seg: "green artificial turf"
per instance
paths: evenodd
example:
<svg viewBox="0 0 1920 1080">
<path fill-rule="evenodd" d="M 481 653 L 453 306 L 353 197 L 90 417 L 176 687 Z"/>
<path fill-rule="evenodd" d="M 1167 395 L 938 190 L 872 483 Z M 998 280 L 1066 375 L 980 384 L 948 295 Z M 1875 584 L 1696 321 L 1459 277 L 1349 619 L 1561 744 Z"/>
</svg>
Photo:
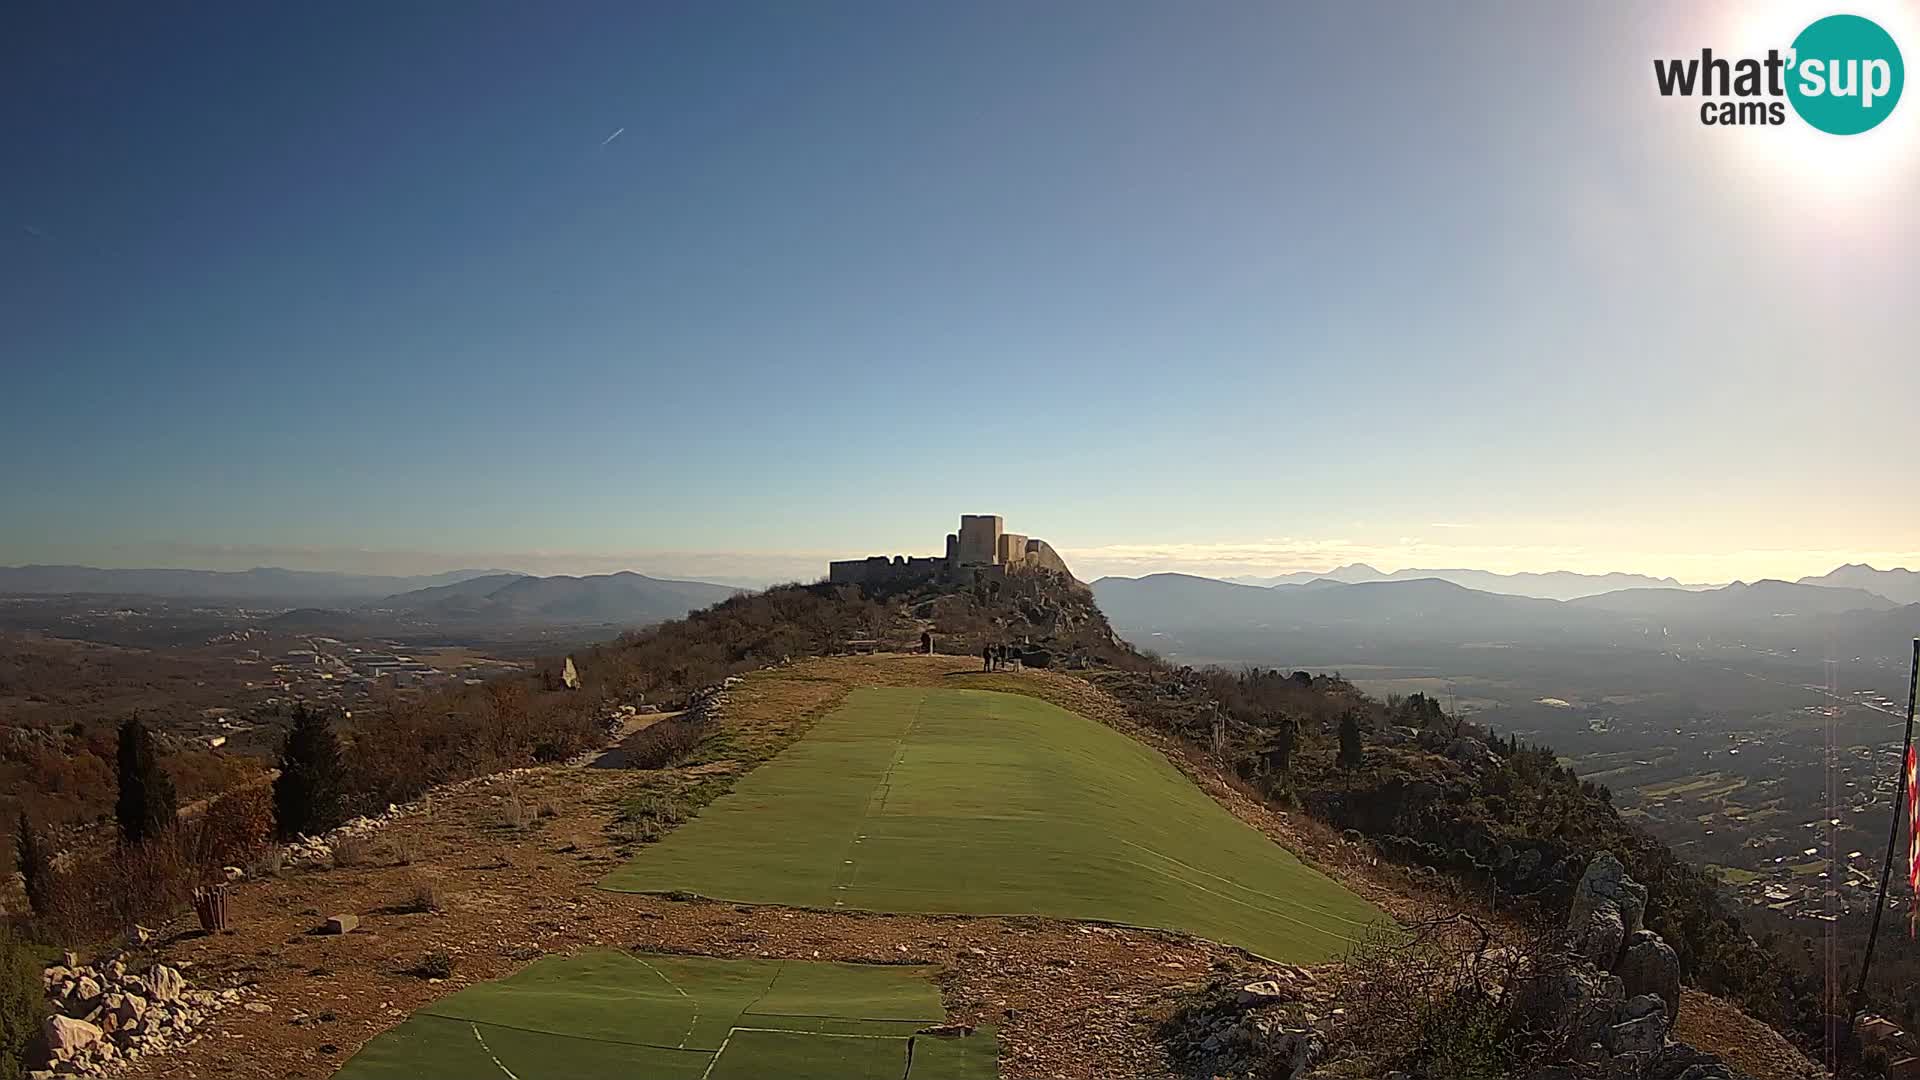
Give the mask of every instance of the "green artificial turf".
<svg viewBox="0 0 1920 1080">
<path fill-rule="evenodd" d="M 1111 729 L 1031 697 L 971 690 L 864 687 L 795 744 L 601 883 L 610 890 L 691 893 L 734 901 L 900 912 L 1047 915 L 1182 930 L 1288 962 L 1315 962 L 1341 955 L 1386 915 L 1238 820 L 1199 790 L 1157 752 Z"/>
<path fill-rule="evenodd" d="M 991 1030 L 957 1041 L 915 1036 L 917 1029 L 941 1022 L 944 1012 L 928 968 L 649 955 L 596 951 L 542 960 L 508 979 L 467 988 L 420 1011 L 398 1027 L 372 1040 L 335 1075 L 342 1080 L 473 1080 L 513 1077 L 524 1080 L 719 1080 L 731 1077 L 785 1077 L 801 1080 L 946 1080 L 993 1080 L 998 1044 Z M 915 1056 L 918 1046 L 936 1042 L 923 1071 Z M 956 1050 L 964 1051 L 962 1072 L 948 1069 Z"/>
</svg>

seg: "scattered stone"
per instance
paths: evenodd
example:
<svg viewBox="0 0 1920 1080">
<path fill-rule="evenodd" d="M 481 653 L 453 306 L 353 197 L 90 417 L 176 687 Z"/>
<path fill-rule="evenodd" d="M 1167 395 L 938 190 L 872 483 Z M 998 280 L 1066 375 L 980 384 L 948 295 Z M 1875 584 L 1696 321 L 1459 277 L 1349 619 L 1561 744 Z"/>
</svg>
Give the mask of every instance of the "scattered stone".
<svg viewBox="0 0 1920 1080">
<path fill-rule="evenodd" d="M 51 1054 L 56 1061 L 69 1061 L 83 1050 L 99 1042 L 105 1034 L 101 1028 L 89 1022 L 59 1015 L 47 1017 L 43 1027 L 44 1036 Z"/>
<path fill-rule="evenodd" d="M 185 979 L 178 971 L 165 965 L 156 964 L 148 974 L 146 981 L 154 1000 L 160 1002 L 172 1002 L 178 999 L 185 986 Z"/>
<path fill-rule="evenodd" d="M 1241 987 L 1236 998 L 1236 1003 L 1243 1007 L 1254 1008 L 1291 1000 L 1296 996 L 1281 987 L 1277 981 L 1267 980 L 1248 984 Z"/>
<path fill-rule="evenodd" d="M 349 913 L 335 914 L 328 918 L 323 929 L 324 933 L 334 935 L 343 935 L 351 932 L 359 927 L 359 916 Z"/>
</svg>

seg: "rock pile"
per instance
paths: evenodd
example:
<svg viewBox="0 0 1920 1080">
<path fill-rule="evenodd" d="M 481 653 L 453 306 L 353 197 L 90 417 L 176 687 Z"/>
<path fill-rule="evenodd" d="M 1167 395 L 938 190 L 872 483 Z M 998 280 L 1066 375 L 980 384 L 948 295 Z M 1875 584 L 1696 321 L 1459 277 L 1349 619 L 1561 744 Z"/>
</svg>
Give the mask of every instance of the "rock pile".
<svg viewBox="0 0 1920 1080">
<path fill-rule="evenodd" d="M 406 815 L 414 804 L 404 807 L 390 803 L 386 811 L 376 816 L 358 816 L 319 837 L 300 836 L 289 842 L 284 849 L 284 863 L 289 866 L 330 861 L 335 843 L 344 838 L 369 836 Z"/>
<path fill-rule="evenodd" d="M 71 952 L 59 963 L 44 970 L 43 978 L 50 1014 L 42 1028 L 51 1058 L 50 1069 L 28 1074 L 35 1080 L 61 1076 L 102 1076 L 120 1065 L 197 1041 L 199 1030 L 212 1014 L 241 1000 L 241 990 L 203 990 L 190 987 L 179 970 L 160 963 L 136 974 L 121 956 L 96 966 L 82 966 Z"/>
<path fill-rule="evenodd" d="M 1217 979 L 1169 1021 L 1163 1034 L 1173 1055 L 1201 1076 L 1289 1080 L 1306 1075 L 1324 1052 L 1327 1039 L 1345 1018 L 1344 1010 L 1326 1008 L 1326 993 L 1318 987 L 1314 975 L 1304 968 L 1281 966 L 1256 981 Z"/>
<path fill-rule="evenodd" d="M 689 695 L 682 721 L 688 723 L 697 723 L 712 719 L 718 719 L 729 703 L 728 690 L 742 682 L 738 676 L 729 677 L 721 683 L 694 691 Z"/>
</svg>

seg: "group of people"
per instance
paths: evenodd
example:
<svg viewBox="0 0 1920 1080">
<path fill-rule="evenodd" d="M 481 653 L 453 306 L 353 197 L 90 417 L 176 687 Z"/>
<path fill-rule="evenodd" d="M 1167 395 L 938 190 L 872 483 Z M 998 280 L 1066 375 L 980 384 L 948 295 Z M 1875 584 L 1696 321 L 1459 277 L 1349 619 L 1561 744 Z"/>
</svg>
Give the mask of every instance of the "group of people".
<svg viewBox="0 0 1920 1080">
<path fill-rule="evenodd" d="M 1017 655 L 1011 647 L 1003 644 L 997 645 L 989 644 L 982 648 L 983 671 L 1006 670 L 1011 660 L 1017 659 Z"/>
</svg>

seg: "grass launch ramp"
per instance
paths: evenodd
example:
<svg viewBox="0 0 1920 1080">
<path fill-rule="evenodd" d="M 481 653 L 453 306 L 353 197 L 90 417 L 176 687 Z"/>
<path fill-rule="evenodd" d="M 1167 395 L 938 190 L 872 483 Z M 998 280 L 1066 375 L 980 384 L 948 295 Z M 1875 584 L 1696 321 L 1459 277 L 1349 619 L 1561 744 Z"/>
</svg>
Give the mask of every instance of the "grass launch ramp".
<svg viewBox="0 0 1920 1080">
<path fill-rule="evenodd" d="M 1342 954 L 1385 914 L 1238 820 L 1193 785 L 1157 752 L 1109 728 L 1031 697 L 961 689 L 863 688 L 789 749 L 741 780 L 736 788 L 601 882 L 609 890 L 641 892 L 683 891 L 730 901 L 896 912 L 1043 915 L 1181 930 L 1290 962 L 1316 962 Z"/>
<path fill-rule="evenodd" d="M 649 955 L 597 951 L 542 960 L 507 980 L 470 987 L 438 1002 L 370 1042 L 336 1074 L 337 1080 L 755 1080 L 992 1080 L 996 1073 L 997 1041 L 988 1029 L 960 1038 L 914 1034 L 944 1017 L 928 968 Z"/>
</svg>

